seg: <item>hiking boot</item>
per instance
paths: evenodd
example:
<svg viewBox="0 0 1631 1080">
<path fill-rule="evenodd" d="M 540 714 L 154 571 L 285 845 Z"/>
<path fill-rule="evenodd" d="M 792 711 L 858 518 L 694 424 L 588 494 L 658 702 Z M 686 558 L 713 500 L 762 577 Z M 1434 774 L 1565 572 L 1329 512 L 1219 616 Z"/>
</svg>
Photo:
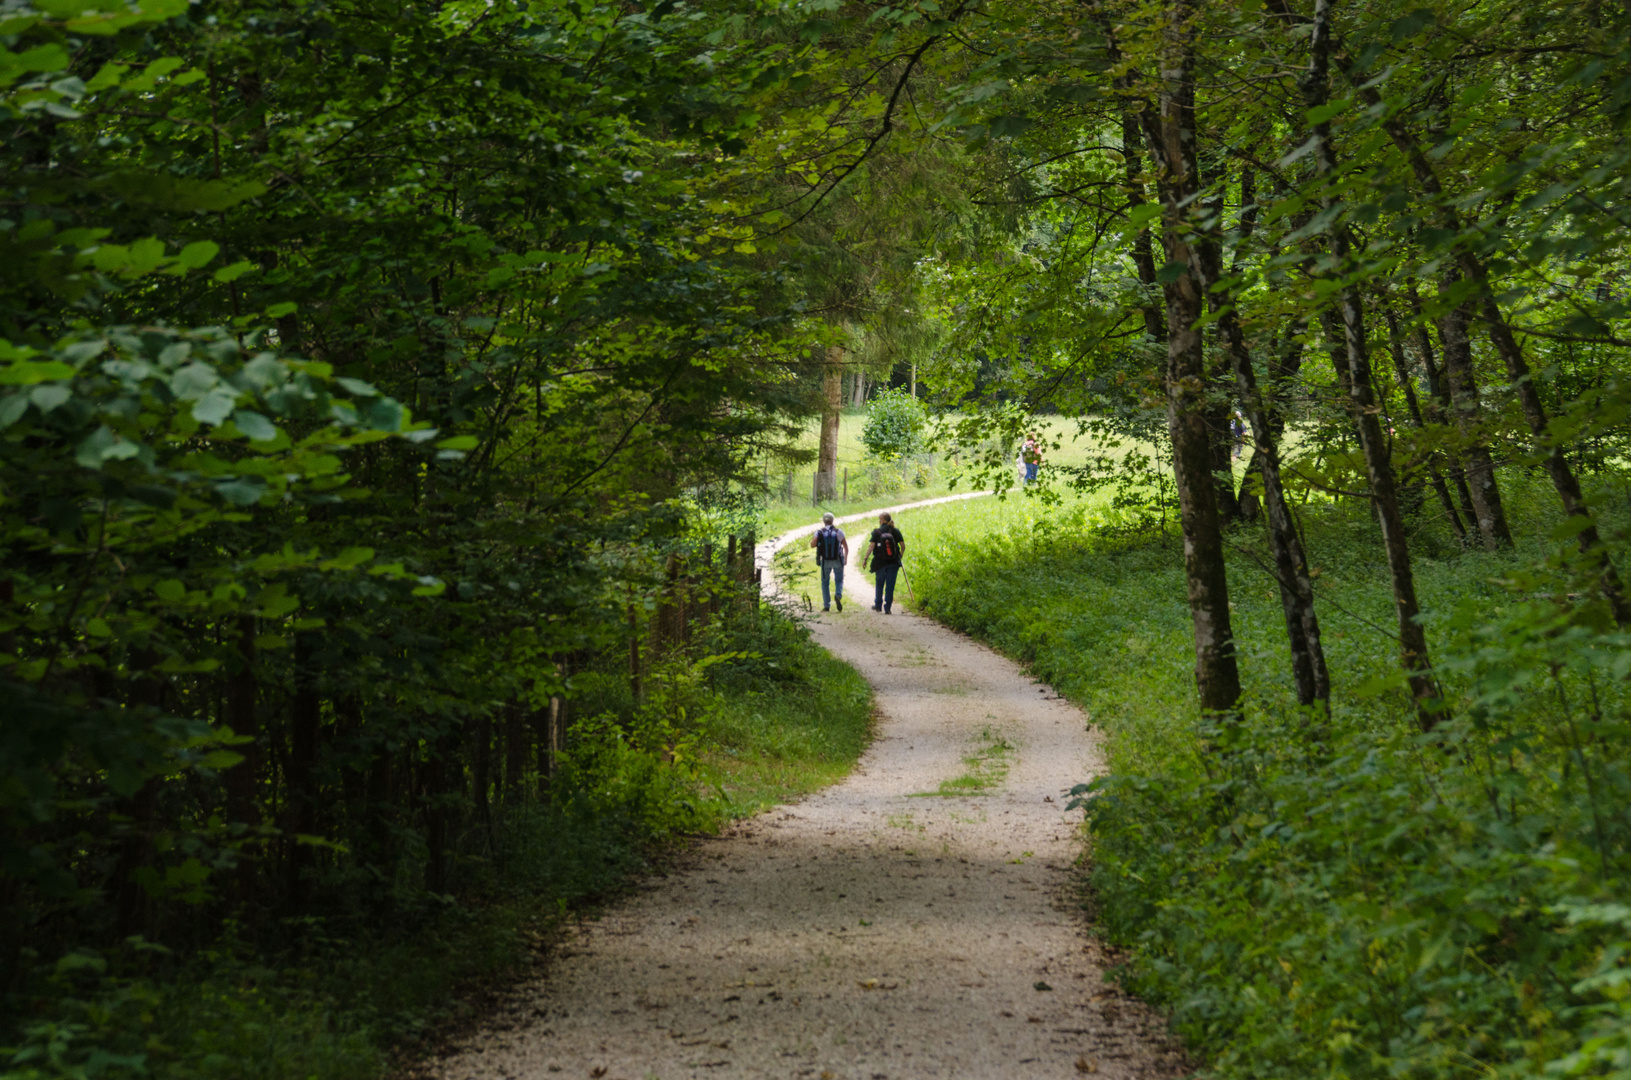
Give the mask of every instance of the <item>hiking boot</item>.
<svg viewBox="0 0 1631 1080">
<path fill-rule="evenodd" d="M 842 612 L 843 608 L 841 599 L 838 599 L 835 601 L 838 612 Z"/>
<path fill-rule="evenodd" d="M 872 608 L 873 611 L 878 612 L 883 610 L 881 606 L 875 604 Z"/>
</svg>

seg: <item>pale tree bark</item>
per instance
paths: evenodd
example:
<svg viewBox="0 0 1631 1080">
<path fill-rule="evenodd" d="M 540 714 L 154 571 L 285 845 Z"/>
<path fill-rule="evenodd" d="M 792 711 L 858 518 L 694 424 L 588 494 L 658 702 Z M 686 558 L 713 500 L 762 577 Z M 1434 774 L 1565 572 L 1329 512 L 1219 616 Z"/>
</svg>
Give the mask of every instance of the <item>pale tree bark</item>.
<svg viewBox="0 0 1631 1080">
<path fill-rule="evenodd" d="M 1284 494 L 1275 425 L 1256 379 L 1249 348 L 1231 297 L 1221 297 L 1211 292 L 1221 306 L 1217 325 L 1228 355 L 1255 446 L 1253 458 L 1260 479 L 1275 576 L 1278 583 L 1292 660 L 1292 672 L 1300 705 L 1329 704 L 1330 685 L 1307 560 Z M 1213 248 L 1202 262 L 1208 292 L 1222 270 Z"/>
<path fill-rule="evenodd" d="M 1467 483 L 1479 530 L 1486 547 L 1492 550 L 1511 545 L 1512 541 L 1490 451 L 1481 436 L 1482 409 L 1468 334 L 1468 313 L 1465 306 L 1458 306 L 1446 312 L 1437 320 L 1444 357 L 1444 367 L 1453 411 L 1463 442 L 1463 458 Z M 1456 271 L 1450 270 L 1441 289 L 1450 287 L 1456 279 Z"/>
<path fill-rule="evenodd" d="M 1363 304 L 1357 289 L 1344 285 L 1338 293 L 1348 403 L 1356 421 L 1373 502 L 1379 520 L 1396 610 L 1401 663 L 1418 706 L 1418 720 L 1423 729 L 1431 729 L 1438 719 L 1434 704 L 1441 694 L 1430 672 L 1430 660 L 1414 584 L 1413 571 L 1392 467 L 1374 395 Z M 1322 108 L 1329 99 L 1332 0 L 1317 0 L 1309 37 L 1309 65 L 1300 83 L 1305 106 L 1311 110 Z M 1320 179 L 1330 179 L 1336 172 L 1335 150 L 1328 122 L 1314 125 L 1309 139 Z M 1330 229 L 1330 249 L 1345 275 L 1352 256 L 1351 243 L 1345 224 L 1338 222 Z M 1327 190 L 1321 198 L 1328 210 L 1337 206 L 1337 196 Z"/>
<path fill-rule="evenodd" d="M 1389 332 L 1389 347 L 1396 378 L 1402 391 L 1412 426 L 1418 430 L 1425 429 L 1425 423 L 1405 354 L 1403 340 L 1397 316 L 1394 311 L 1388 310 L 1383 313 Z M 1465 541 L 1466 531 L 1443 477 L 1433 460 L 1429 459 L 1424 464 L 1430 483 L 1438 498 L 1448 520 L 1458 537 Z"/>
<path fill-rule="evenodd" d="M 1198 248 L 1202 287 L 1217 318 L 1216 325 L 1252 435 L 1252 466 L 1261 488 L 1275 577 L 1279 587 L 1292 661 L 1292 671 L 1299 703 L 1306 707 L 1318 703 L 1328 708 L 1330 685 L 1306 557 L 1284 494 L 1278 445 L 1279 425 L 1258 383 L 1250 351 L 1236 308 L 1237 295 L 1214 288 L 1223 278 L 1222 246 L 1215 226 Z M 1242 243 L 1252 235 L 1255 227 L 1255 179 L 1249 167 L 1242 176 L 1243 208 L 1237 229 Z M 1233 273 L 1241 271 L 1240 251 L 1237 247 Z M 1216 212 L 1210 213 L 1211 221 L 1219 220 Z M 1232 488 L 1227 496 L 1233 501 Z"/>
<path fill-rule="evenodd" d="M 1168 350 L 1166 385 L 1169 427 L 1184 540 L 1185 567 L 1194 636 L 1197 683 L 1202 710 L 1217 713 L 1235 713 L 1240 699 L 1240 682 L 1230 614 L 1223 544 L 1211 466 L 1211 440 L 1206 417 L 1207 393 L 1202 334 L 1197 325 L 1204 313 L 1201 255 L 1193 239 L 1199 231 L 1193 222 L 1199 178 L 1196 155 L 1194 53 L 1195 0 L 1174 0 L 1167 8 L 1158 117 L 1148 117 L 1145 134 L 1157 166 L 1159 195 L 1162 203 L 1164 253 L 1168 266 L 1185 270 L 1163 286 Z"/>
<path fill-rule="evenodd" d="M 816 503 L 834 500 L 837 496 L 837 462 L 838 440 L 842 401 L 843 347 L 838 345 L 832 345 L 827 348 L 826 362 L 823 374 L 823 406 L 817 467 L 812 495 Z"/>
<path fill-rule="evenodd" d="M 1414 342 L 1428 381 L 1430 403 L 1423 409 L 1425 421 L 1441 426 L 1448 426 L 1453 407 L 1444 373 L 1437 363 L 1430 333 L 1422 316 L 1421 305 L 1415 288 L 1412 284 L 1408 290 L 1413 315 L 1416 320 Z M 1466 480 L 1464 464 L 1458 454 L 1448 454 L 1447 465 L 1451 482 L 1455 487 L 1462 518 L 1476 528 L 1477 517 Z"/>
</svg>

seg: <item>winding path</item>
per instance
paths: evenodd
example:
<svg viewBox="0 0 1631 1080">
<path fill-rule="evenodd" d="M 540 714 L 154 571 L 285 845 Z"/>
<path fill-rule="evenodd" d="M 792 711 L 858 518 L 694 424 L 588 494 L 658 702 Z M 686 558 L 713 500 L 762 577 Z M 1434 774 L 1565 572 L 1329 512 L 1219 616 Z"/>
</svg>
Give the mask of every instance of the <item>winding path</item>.
<svg viewBox="0 0 1631 1080">
<path fill-rule="evenodd" d="M 703 843 L 693 865 L 652 881 L 643 893 L 573 931 L 543 980 L 520 988 L 495 1023 L 434 1067 L 447 1080 L 596 1077 L 608 1080 L 676 1080 L 683 1077 L 875 1080 L 1177 1076 L 1185 1069 L 1159 1018 L 1103 980 L 1103 958 L 1071 894 L 1077 816 L 1064 811 L 1067 790 L 1102 768 L 1085 715 L 1003 657 L 902 607 L 889 617 L 870 611 L 870 580 L 850 571 L 856 603 L 814 619 L 816 640 L 861 671 L 874 687 L 880 720 L 875 741 L 849 779 L 794 805 L 777 808 Z M 761 566 L 781 547 L 810 535 L 805 528 L 760 545 Z"/>
</svg>

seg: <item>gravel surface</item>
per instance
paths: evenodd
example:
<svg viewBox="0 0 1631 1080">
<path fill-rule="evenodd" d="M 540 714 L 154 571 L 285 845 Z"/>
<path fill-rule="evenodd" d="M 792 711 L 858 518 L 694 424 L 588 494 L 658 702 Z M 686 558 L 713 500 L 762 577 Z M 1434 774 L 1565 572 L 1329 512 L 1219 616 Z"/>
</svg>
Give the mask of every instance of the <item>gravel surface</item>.
<svg viewBox="0 0 1631 1080">
<path fill-rule="evenodd" d="M 814 620 L 819 643 L 859 669 L 875 688 L 880 719 L 876 740 L 851 778 L 797 804 L 770 811 L 702 844 L 691 865 L 649 882 L 646 891 L 572 930 L 539 981 L 521 986 L 494 1020 L 427 1071 L 446 1080 L 574 1077 L 637 1080 L 691 1077 L 873 1080 L 926 1078 L 1171 1077 L 1186 1071 L 1158 1016 L 1102 979 L 1104 953 L 1088 935 L 1073 892 L 1077 815 L 1064 810 L 1067 790 L 1103 767 L 1083 713 L 999 655 L 902 608 L 888 616 L 870 611 L 871 579 L 852 568 L 847 584 L 858 602 Z M 804 541 L 806 529 L 761 547 L 763 561 L 778 544 Z"/>
</svg>

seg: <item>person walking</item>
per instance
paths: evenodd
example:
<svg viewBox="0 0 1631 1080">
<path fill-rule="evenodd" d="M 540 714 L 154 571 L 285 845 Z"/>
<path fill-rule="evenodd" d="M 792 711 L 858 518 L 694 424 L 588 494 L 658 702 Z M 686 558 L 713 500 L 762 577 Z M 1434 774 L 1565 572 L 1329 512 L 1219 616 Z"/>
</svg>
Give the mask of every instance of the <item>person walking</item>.
<svg viewBox="0 0 1631 1080">
<path fill-rule="evenodd" d="M 895 583 L 901 566 L 905 543 L 902 533 L 893 523 L 891 515 L 886 512 L 879 515 L 879 527 L 871 531 L 867 552 L 862 557 L 862 570 L 867 571 L 869 560 L 875 577 L 875 601 L 872 609 L 890 615 Z"/>
<path fill-rule="evenodd" d="M 1036 434 L 1032 432 L 1027 437 L 1023 445 L 1023 459 L 1025 467 L 1024 480 L 1026 484 L 1036 482 L 1042 459 L 1041 444 Z"/>
<path fill-rule="evenodd" d="M 816 549 L 816 558 L 821 571 L 821 582 L 824 612 L 831 610 L 832 603 L 836 603 L 838 612 L 842 612 L 842 595 L 844 572 L 849 553 L 846 535 L 834 523 L 834 515 L 830 512 L 823 515 L 823 525 L 812 535 L 809 547 Z"/>
</svg>

